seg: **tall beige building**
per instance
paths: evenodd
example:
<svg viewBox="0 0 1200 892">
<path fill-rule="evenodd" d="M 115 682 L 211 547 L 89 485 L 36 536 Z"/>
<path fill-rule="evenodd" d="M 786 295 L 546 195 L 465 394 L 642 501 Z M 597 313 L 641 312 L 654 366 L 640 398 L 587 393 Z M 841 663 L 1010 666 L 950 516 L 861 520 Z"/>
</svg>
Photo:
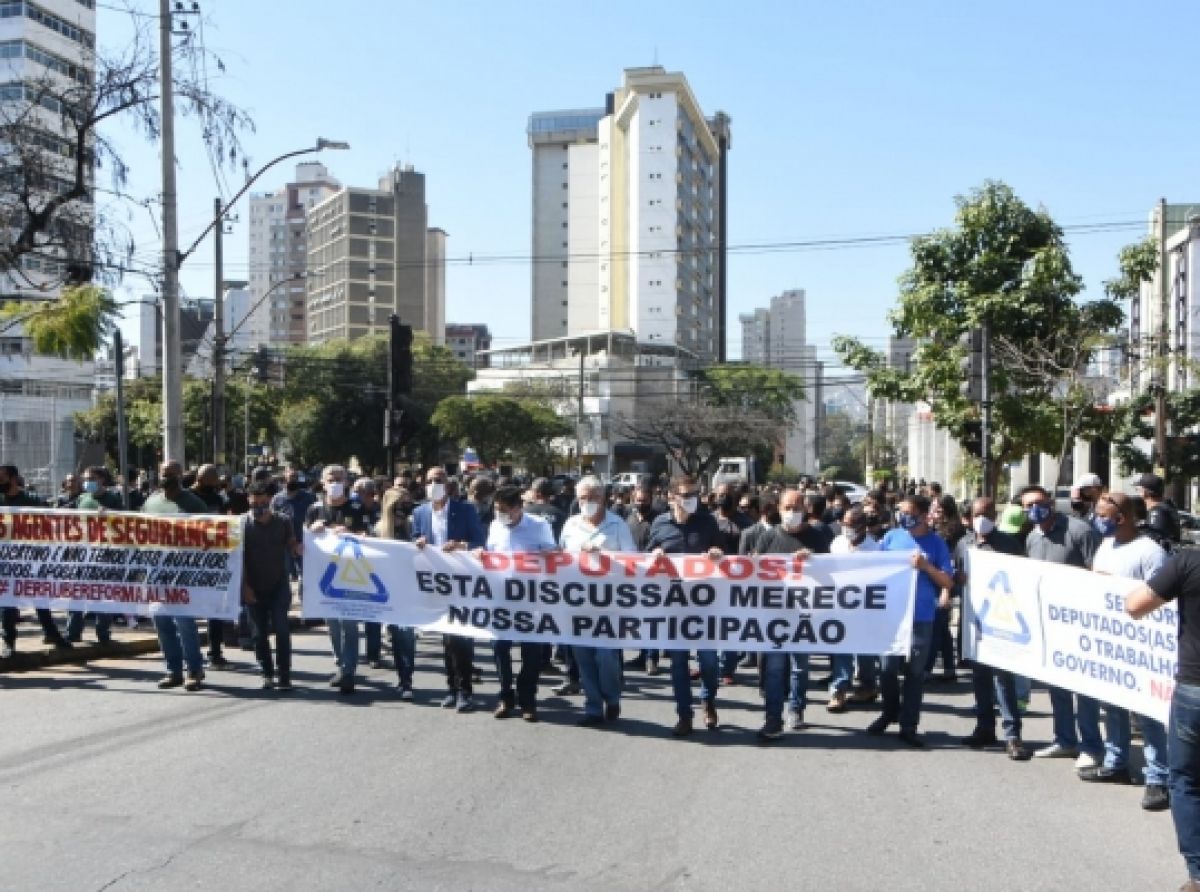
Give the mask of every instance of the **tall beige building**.
<svg viewBox="0 0 1200 892">
<path fill-rule="evenodd" d="M 345 186 L 313 207 L 307 215 L 308 276 L 306 292 L 307 342 L 320 343 L 338 339 L 354 339 L 374 333 L 387 333 L 390 314 L 398 314 L 402 322 L 426 333 L 435 344 L 443 342 L 445 313 L 445 231 L 428 228 L 424 175 L 409 166 L 397 167 L 382 179 L 377 190 Z"/>
</svg>

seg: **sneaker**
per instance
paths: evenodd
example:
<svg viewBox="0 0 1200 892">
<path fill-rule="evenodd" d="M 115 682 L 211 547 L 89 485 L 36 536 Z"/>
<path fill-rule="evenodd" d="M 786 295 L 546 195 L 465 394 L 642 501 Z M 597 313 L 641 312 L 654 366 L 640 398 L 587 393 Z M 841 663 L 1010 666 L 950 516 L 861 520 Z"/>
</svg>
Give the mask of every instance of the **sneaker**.
<svg viewBox="0 0 1200 892">
<path fill-rule="evenodd" d="M 619 719 L 621 714 L 621 709 L 619 704 L 609 704 L 605 706 L 604 717 L 606 721 L 615 721 Z"/>
<path fill-rule="evenodd" d="M 500 719 L 506 718 L 512 715 L 514 711 L 514 707 L 504 702 L 500 702 L 497 706 L 493 713 L 493 718 Z"/>
<path fill-rule="evenodd" d="M 221 670 L 226 669 L 230 666 L 230 662 L 221 654 L 214 654 L 209 656 L 209 662 L 212 668 Z"/>
<path fill-rule="evenodd" d="M 399 692 L 399 696 L 402 701 L 413 701 L 414 697 L 412 687 L 401 684 L 397 686 Z"/>
<path fill-rule="evenodd" d="M 1101 767 L 1080 769 L 1077 773 L 1079 779 L 1086 782 L 1128 785 L 1132 783 L 1132 779 L 1127 768 L 1113 768 L 1102 766 Z"/>
<path fill-rule="evenodd" d="M 567 681 L 553 689 L 553 693 L 560 696 L 577 695 L 582 692 L 579 683 Z"/>
<path fill-rule="evenodd" d="M 1006 752 L 1009 759 L 1015 761 L 1027 761 L 1031 758 L 1031 754 L 1020 739 L 1014 739 L 1006 741 Z"/>
<path fill-rule="evenodd" d="M 691 717 L 680 717 L 672 730 L 673 737 L 682 737 L 689 736 L 693 730 L 693 723 Z"/>
<path fill-rule="evenodd" d="M 456 707 L 457 703 L 457 695 L 454 693 L 450 693 L 444 697 L 441 703 L 441 707 L 447 709 L 452 709 Z"/>
<path fill-rule="evenodd" d="M 839 690 L 832 693 L 829 700 L 826 705 L 827 711 L 831 713 L 842 713 L 846 711 L 847 698 L 847 694 L 845 690 Z"/>
<path fill-rule="evenodd" d="M 190 674 L 183 686 L 186 691 L 193 692 L 197 691 L 201 689 L 204 676 L 202 672 Z"/>
<path fill-rule="evenodd" d="M 893 721 L 890 717 L 885 715 L 881 715 L 866 728 L 866 733 L 872 736 L 882 736 Z"/>
<path fill-rule="evenodd" d="M 1037 758 L 1054 759 L 1076 759 L 1079 755 L 1078 751 L 1072 747 L 1068 747 L 1055 743 L 1041 749 L 1037 750 L 1032 754 Z"/>
<path fill-rule="evenodd" d="M 898 732 L 898 739 L 912 748 L 924 748 L 925 744 L 923 740 L 918 734 L 915 729 L 903 729 Z"/>
<path fill-rule="evenodd" d="M 659 665 L 657 660 L 651 659 L 647 659 L 645 666 L 645 671 L 648 676 L 655 676 L 659 674 Z"/>
<path fill-rule="evenodd" d="M 719 724 L 719 717 L 713 701 L 708 701 L 703 704 L 704 719 L 706 728 L 711 729 L 717 728 Z"/>
<path fill-rule="evenodd" d="M 168 689 L 180 687 L 184 685 L 184 677 L 180 674 L 170 674 L 159 680 L 157 684 L 158 689 Z"/>
<path fill-rule="evenodd" d="M 974 749 L 981 749 L 998 745 L 999 741 L 994 732 L 990 732 L 977 729 L 971 734 L 961 740 L 963 746 Z"/>
<path fill-rule="evenodd" d="M 282 692 L 292 691 L 294 689 L 290 679 L 289 675 L 281 673 L 276 684 L 276 689 Z"/>
<path fill-rule="evenodd" d="M 528 723 L 536 723 L 538 719 L 537 711 L 535 707 L 531 707 L 522 710 L 521 718 Z"/>
<path fill-rule="evenodd" d="M 788 726 L 790 730 L 797 731 L 802 730 L 805 726 L 803 711 L 793 710 L 789 712 L 788 721 Z"/>
<path fill-rule="evenodd" d="M 1018 699 L 1017 701 L 1018 713 L 1023 716 L 1027 713 L 1029 706 L 1029 700 L 1025 699 Z"/>
<path fill-rule="evenodd" d="M 1155 784 L 1147 784 L 1141 802 L 1142 809 L 1149 811 L 1164 811 L 1170 807 L 1170 794 L 1168 789 L 1165 785 Z"/>
<path fill-rule="evenodd" d="M 329 685 L 332 687 L 340 687 L 343 681 L 343 674 L 341 670 L 337 670 L 329 679 Z"/>
<path fill-rule="evenodd" d="M 582 727 L 598 727 L 603 725 L 605 721 L 604 716 L 591 715 L 586 715 L 577 722 L 577 726 Z"/>
<path fill-rule="evenodd" d="M 0 642 L 0 659 L 8 659 L 12 657 L 14 653 L 13 647 L 7 642 Z"/>
<path fill-rule="evenodd" d="M 757 737 L 762 740 L 774 740 L 783 736 L 784 731 L 782 719 L 766 719 L 762 727 L 757 733 Z"/>
<path fill-rule="evenodd" d="M 460 713 L 466 713 L 474 710 L 474 703 L 471 696 L 459 694 L 455 704 L 456 711 Z"/>
<path fill-rule="evenodd" d="M 1076 760 L 1074 766 L 1077 770 L 1092 769 L 1100 767 L 1103 763 L 1102 759 L 1090 753 L 1081 752 Z"/>
</svg>

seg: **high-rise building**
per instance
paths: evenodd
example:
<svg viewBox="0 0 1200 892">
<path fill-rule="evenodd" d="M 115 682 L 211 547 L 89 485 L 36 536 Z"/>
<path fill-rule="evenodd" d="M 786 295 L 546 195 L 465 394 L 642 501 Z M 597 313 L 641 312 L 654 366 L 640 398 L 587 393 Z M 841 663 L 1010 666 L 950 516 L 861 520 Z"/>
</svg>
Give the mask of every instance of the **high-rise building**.
<svg viewBox="0 0 1200 892">
<path fill-rule="evenodd" d="M 210 298 L 182 298 L 180 304 L 180 319 L 181 369 L 189 369 L 198 351 L 211 357 L 212 335 L 212 325 L 214 317 L 214 301 Z M 137 303 L 139 336 L 138 343 L 139 356 L 138 373 L 139 377 L 152 377 L 162 374 L 162 326 L 161 307 L 154 295 L 146 295 Z M 230 331 L 237 322 L 237 317 L 230 315 L 226 331 Z"/>
<path fill-rule="evenodd" d="M 302 344 L 307 341 L 305 276 L 308 262 L 306 220 L 308 210 L 338 190 L 340 185 L 322 163 L 306 162 L 296 165 L 295 180 L 278 190 L 251 196 L 249 234 L 249 293 L 254 311 L 247 325 L 249 339 L 255 344 Z"/>
<path fill-rule="evenodd" d="M 484 324 L 459 324 L 451 323 L 445 326 L 445 346 L 452 351 L 456 359 L 470 369 L 486 366 L 487 357 L 478 354 L 491 349 L 492 337 L 488 326 Z"/>
<path fill-rule="evenodd" d="M 444 273 L 446 232 L 428 227 L 424 175 L 409 166 L 395 168 L 381 180 L 378 189 L 344 187 L 309 209 L 307 220 L 308 260 L 307 297 L 308 343 L 321 343 L 336 339 L 351 339 L 388 331 L 390 314 L 398 314 L 402 322 L 426 333 L 435 344 L 444 336 L 445 302 Z"/>
<path fill-rule="evenodd" d="M 706 361 L 724 361 L 726 336 L 725 259 L 725 162 L 730 143 L 730 119 L 722 113 L 706 119 L 683 74 L 654 67 L 626 69 L 621 86 L 606 97 L 605 108 L 539 113 L 529 119 L 528 136 L 533 155 L 533 267 L 532 324 L 533 340 L 610 331 L 632 331 L 639 343 L 682 347 Z"/>
<path fill-rule="evenodd" d="M 739 321 L 742 327 L 742 360 L 747 363 L 764 366 L 769 364 L 770 348 L 770 310 L 763 308 L 757 308 L 753 312 L 739 315 Z"/>
<path fill-rule="evenodd" d="M 92 0 L 5 0 L 0 3 L 0 102 L 4 103 L 6 123 L 20 125 L 7 132 L 23 132 L 30 136 L 17 153 L 0 141 L 0 151 L 4 151 L 6 185 L 0 200 L 0 227 L 18 226 L 27 218 L 13 183 L 24 183 L 38 204 L 66 190 L 74 176 L 74 135 L 53 95 L 41 95 L 40 84 L 54 85 L 93 82 L 96 15 Z M 89 409 L 95 370 L 93 362 L 75 362 L 34 354 L 31 340 L 18 325 L 0 333 L 0 463 L 17 465 L 29 485 L 43 494 L 54 494 L 61 479 L 75 467 L 74 413 Z M 61 207 L 53 219 L 54 241 L 22 256 L 12 269 L 0 270 L 0 302 L 55 299 L 65 281 L 89 279 L 93 257 L 94 213 L 90 196 Z"/>
</svg>

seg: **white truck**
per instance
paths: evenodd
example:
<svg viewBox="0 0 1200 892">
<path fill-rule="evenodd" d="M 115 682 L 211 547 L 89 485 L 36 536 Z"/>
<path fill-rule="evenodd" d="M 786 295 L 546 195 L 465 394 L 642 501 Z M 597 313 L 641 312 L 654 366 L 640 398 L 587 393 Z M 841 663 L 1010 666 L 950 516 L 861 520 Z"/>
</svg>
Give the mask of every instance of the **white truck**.
<svg viewBox="0 0 1200 892">
<path fill-rule="evenodd" d="M 715 489 L 722 484 L 739 485 L 757 485 L 759 482 L 756 471 L 756 460 L 752 457 L 723 457 L 718 460 L 718 466 L 712 478 L 711 487 Z"/>
</svg>

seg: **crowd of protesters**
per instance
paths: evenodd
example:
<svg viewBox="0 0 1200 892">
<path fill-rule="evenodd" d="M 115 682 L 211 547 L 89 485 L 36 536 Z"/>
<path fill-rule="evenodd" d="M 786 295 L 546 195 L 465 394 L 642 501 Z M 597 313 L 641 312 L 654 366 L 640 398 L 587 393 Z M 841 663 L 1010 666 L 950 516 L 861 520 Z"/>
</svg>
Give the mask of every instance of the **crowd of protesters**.
<svg viewBox="0 0 1200 892">
<path fill-rule="evenodd" d="M 392 480 L 351 475 L 344 466 L 328 465 L 317 474 L 293 468 L 223 478 L 211 464 L 187 473 L 170 461 L 160 466 L 156 481 L 121 495 L 103 466 L 66 480 L 54 507 L 85 511 L 130 509 L 163 514 L 222 514 L 243 516 L 243 619 L 236 625 L 208 619 L 208 667 L 224 668 L 226 638 L 253 645 L 264 689 L 291 690 L 290 610 L 306 531 L 383 537 L 447 551 L 597 551 L 759 555 L 899 551 L 910 555 L 918 576 L 909 656 L 832 654 L 824 709 L 834 713 L 879 702 L 882 710 L 863 730 L 878 737 L 895 725 L 899 742 L 919 749 L 923 691 L 928 684 L 954 684 L 968 667 L 975 700 L 975 728 L 961 742 L 971 748 L 998 747 L 1017 763 L 1033 757 L 1070 760 L 1083 783 L 1131 784 L 1130 741 L 1140 731 L 1144 759 L 1142 807 L 1152 812 L 1173 808 L 1180 845 L 1194 882 L 1200 883 L 1200 707 L 1200 552 L 1179 549 L 1179 518 L 1155 474 L 1135 479 L 1136 495 L 1108 491 L 1096 474 L 1075 481 L 1069 510 L 1041 486 L 1027 486 L 1003 506 L 983 497 L 961 505 L 936 483 L 909 481 L 897 488 L 871 490 L 856 504 L 843 489 L 813 480 L 791 487 L 721 484 L 705 493 L 692 477 L 646 478 L 636 488 L 614 489 L 596 478 L 522 481 L 483 473 L 459 479 L 440 467 L 403 472 Z M 1029 681 L 982 664 L 963 664 L 955 605 L 966 583 L 970 549 L 988 550 L 1138 579 L 1143 583 L 1126 602 L 1130 613 L 1139 617 L 1177 598 L 1182 624 L 1171 732 L 1159 722 L 1063 689 L 1049 688 L 1054 740 L 1033 752 L 1024 743 L 1021 724 L 1031 696 Z M 657 675 L 664 660 L 669 668 L 677 738 L 692 735 L 697 702 L 705 728 L 719 727 L 719 690 L 737 683 L 739 669 L 751 670 L 765 706 L 758 737 L 765 743 L 804 729 L 809 700 L 810 654 L 643 650 L 626 659 L 621 650 L 495 641 L 492 652 L 498 690 L 491 714 L 538 722 L 538 681 L 546 673 L 562 675 L 558 696 L 582 695 L 582 727 L 618 723 L 626 673 Z M 383 669 L 384 628 L 375 622 L 327 621 L 334 671 L 328 682 L 346 696 L 354 693 L 360 659 Z M 167 670 L 158 687 L 200 689 L 206 663 L 196 618 L 156 616 L 154 621 Z M 476 640 L 447 634 L 442 639 L 445 708 L 462 714 L 476 710 L 482 674 L 476 663 Z M 417 629 L 387 627 L 399 699 L 413 700 Z M 49 610 L 36 611 L 47 644 L 66 649 L 82 639 L 85 615 L 72 612 L 62 627 Z M 0 505 L 25 508 L 43 504 L 24 491 L 18 468 L 0 465 Z M 17 610 L 4 610 L 4 655 L 16 645 Z M 102 644 L 111 639 L 112 614 L 95 614 L 95 635 Z"/>
</svg>

